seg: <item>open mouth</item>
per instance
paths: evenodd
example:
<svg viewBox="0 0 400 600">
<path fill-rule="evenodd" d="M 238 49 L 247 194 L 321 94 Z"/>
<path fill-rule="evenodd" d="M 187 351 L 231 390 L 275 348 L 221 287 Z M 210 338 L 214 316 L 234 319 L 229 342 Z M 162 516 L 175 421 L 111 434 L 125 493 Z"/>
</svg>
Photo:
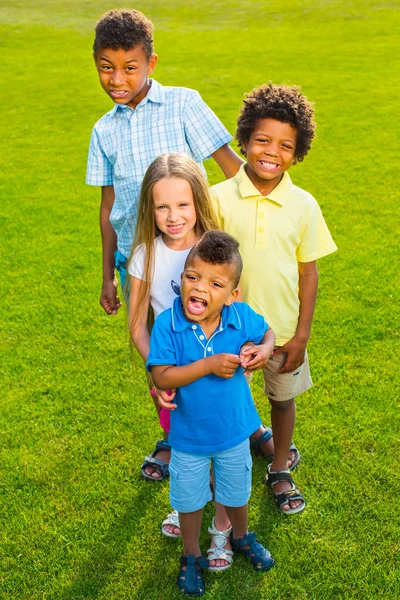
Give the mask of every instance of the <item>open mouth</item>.
<svg viewBox="0 0 400 600">
<path fill-rule="evenodd" d="M 188 306 L 187 304 L 188 310 L 189 312 L 194 315 L 200 315 L 204 313 L 207 307 L 207 301 L 193 296 L 191 296 L 188 301 Z"/>
<path fill-rule="evenodd" d="M 110 95 L 114 98 L 124 98 L 127 94 L 128 96 L 128 91 L 124 90 L 110 90 Z"/>
<path fill-rule="evenodd" d="M 271 171 L 275 171 L 279 169 L 281 165 L 267 161 L 260 160 L 259 163 L 263 169 Z"/>
<path fill-rule="evenodd" d="M 176 234 L 181 232 L 184 226 L 184 224 L 179 224 L 181 225 L 169 225 L 167 226 L 168 230 L 171 234 Z"/>
</svg>

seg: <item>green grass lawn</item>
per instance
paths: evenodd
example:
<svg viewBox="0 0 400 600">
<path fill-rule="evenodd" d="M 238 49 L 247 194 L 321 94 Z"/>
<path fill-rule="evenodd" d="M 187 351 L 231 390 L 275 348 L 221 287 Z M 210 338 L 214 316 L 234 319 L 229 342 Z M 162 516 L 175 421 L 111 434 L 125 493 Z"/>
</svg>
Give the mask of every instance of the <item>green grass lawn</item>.
<svg viewBox="0 0 400 600">
<path fill-rule="evenodd" d="M 160 432 L 138 358 L 132 367 L 124 313 L 108 318 L 99 306 L 101 254 L 98 226 L 99 190 L 83 185 L 91 126 L 112 104 L 99 86 L 91 57 L 94 23 L 112 3 L 88 0 L 14 0 L 0 5 L 0 41 L 2 50 L 1 219 L 0 271 L 2 303 L 0 322 L 1 393 L 0 434 L 0 598 L 10 600 L 147 599 L 167 600 L 182 597 L 174 584 L 181 544 L 160 535 L 160 524 L 168 510 L 168 485 L 143 482 L 138 467 Z M 255 457 L 250 523 L 276 559 L 276 568 L 265 575 L 257 573 L 240 557 L 226 574 L 206 574 L 207 598 L 221 600 L 400 599 L 399 562 L 399 314 L 398 106 L 400 65 L 398 47 L 400 15 L 398 2 L 324 0 L 154 1 L 134 5 L 154 20 L 156 48 L 160 58 L 155 75 L 162 83 L 196 88 L 233 133 L 243 93 L 266 81 L 301 84 L 305 93 L 317 103 L 318 136 L 309 157 L 290 172 L 294 181 L 317 197 L 340 252 L 320 261 L 320 293 L 309 350 L 315 387 L 299 399 L 295 439 L 304 457 L 295 477 L 308 502 L 307 511 L 290 519 L 279 514 L 262 482 L 266 464 Z M 254 393 L 261 416 L 269 423 L 268 405 L 263 396 L 260 376 L 255 376 Z M 212 506 L 206 508 L 201 544 L 206 551 Z M 222 179 L 217 167 L 208 163 L 211 184 Z"/>
</svg>

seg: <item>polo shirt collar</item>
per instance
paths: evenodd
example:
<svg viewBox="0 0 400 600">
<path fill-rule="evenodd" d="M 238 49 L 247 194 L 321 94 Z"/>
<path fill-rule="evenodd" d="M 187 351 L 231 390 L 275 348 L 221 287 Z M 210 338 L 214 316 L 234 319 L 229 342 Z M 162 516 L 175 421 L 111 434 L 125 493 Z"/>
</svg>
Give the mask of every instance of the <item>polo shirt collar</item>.
<svg viewBox="0 0 400 600">
<path fill-rule="evenodd" d="M 237 181 L 240 193 L 243 198 L 258 197 L 264 197 L 254 185 L 248 176 L 245 170 L 245 164 L 242 164 L 235 178 Z M 283 175 L 282 179 L 276 188 L 265 197 L 268 199 L 281 205 L 284 204 L 288 192 L 292 185 L 291 178 L 286 170 Z"/>
<path fill-rule="evenodd" d="M 172 327 L 175 332 L 181 332 L 187 329 L 192 329 L 195 323 L 188 321 L 183 312 L 181 297 L 179 296 L 174 301 L 172 308 Z M 222 310 L 219 330 L 225 329 L 227 326 L 231 326 L 238 330 L 241 329 L 242 325 L 239 315 L 233 303 L 232 305 L 224 306 Z"/>
<path fill-rule="evenodd" d="M 164 87 L 160 83 L 153 79 L 149 79 L 151 86 L 147 94 L 144 99 L 140 102 L 138 106 L 141 106 L 145 104 L 149 101 L 155 103 L 161 104 L 165 102 L 165 92 Z M 115 104 L 112 110 L 107 113 L 107 116 L 112 117 L 118 112 L 134 111 L 134 109 L 125 105 Z"/>
</svg>

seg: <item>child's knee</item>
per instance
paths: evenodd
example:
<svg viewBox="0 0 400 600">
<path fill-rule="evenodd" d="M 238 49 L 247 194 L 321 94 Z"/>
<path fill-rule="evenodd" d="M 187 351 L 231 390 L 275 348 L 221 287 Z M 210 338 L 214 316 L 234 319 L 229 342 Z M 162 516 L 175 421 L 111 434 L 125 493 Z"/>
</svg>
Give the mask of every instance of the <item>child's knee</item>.
<svg viewBox="0 0 400 600">
<path fill-rule="evenodd" d="M 284 401 L 279 401 L 273 400 L 269 398 L 270 403 L 272 408 L 280 412 L 284 412 L 289 411 L 294 409 L 295 402 L 294 398 Z"/>
</svg>

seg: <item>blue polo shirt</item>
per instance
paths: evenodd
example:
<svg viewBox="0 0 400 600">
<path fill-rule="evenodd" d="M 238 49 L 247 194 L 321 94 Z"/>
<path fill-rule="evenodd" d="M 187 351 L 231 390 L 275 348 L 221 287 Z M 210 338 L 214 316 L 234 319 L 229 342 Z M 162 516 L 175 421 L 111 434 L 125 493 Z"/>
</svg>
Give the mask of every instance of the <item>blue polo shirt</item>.
<svg viewBox="0 0 400 600">
<path fill-rule="evenodd" d="M 243 373 L 243 369 L 239 366 L 232 378 L 224 379 L 212 374 L 201 378 L 177 390 L 175 401 L 177 408 L 171 412 L 171 421 L 169 441 L 172 447 L 184 452 L 195 454 L 209 454 L 230 449 L 242 442 L 260 426 L 261 422 L 253 402 L 249 386 Z M 173 365 L 182 366 L 214 354 L 223 353 L 239 354 L 242 345 L 249 340 L 258 344 L 269 327 L 264 318 L 256 313 L 246 303 L 237 303 L 223 307 L 220 323 L 215 332 L 207 339 L 200 325 L 188 321 L 183 313 L 181 299 L 177 297 L 171 309 L 162 312 L 156 320 L 151 334 L 150 351 L 146 365 L 150 372 L 153 365 Z"/>
</svg>

